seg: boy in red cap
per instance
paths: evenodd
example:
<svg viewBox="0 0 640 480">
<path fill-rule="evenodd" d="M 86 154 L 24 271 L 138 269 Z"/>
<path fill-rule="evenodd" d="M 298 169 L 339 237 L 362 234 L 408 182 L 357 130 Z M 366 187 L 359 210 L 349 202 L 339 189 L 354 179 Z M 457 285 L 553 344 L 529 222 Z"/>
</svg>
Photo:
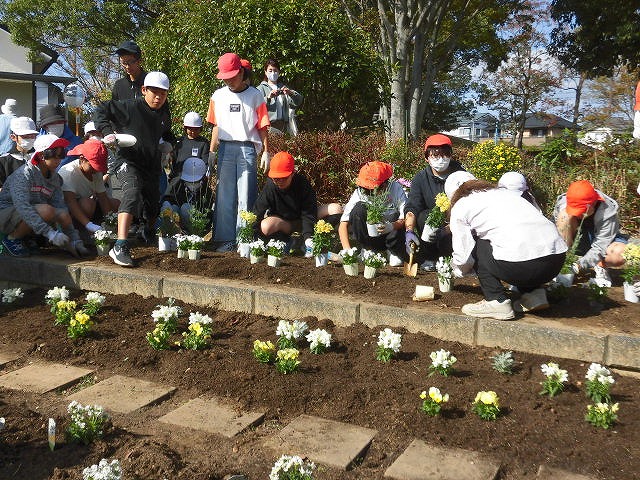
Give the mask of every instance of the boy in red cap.
<svg viewBox="0 0 640 480">
<path fill-rule="evenodd" d="M 391 180 L 393 169 L 390 164 L 373 160 L 362 167 L 356 180 L 357 187 L 346 204 L 343 212 L 338 230 L 339 236 L 343 249 L 351 249 L 349 233 L 353 236 L 363 249 L 372 250 L 378 252 L 388 252 L 390 266 L 401 266 L 405 257 L 404 238 L 406 195 L 401 185 L 396 180 Z M 386 195 L 385 203 L 387 208 L 384 214 L 384 222 L 378 226 L 378 236 L 370 236 L 367 227 L 367 215 L 368 203 L 372 195 L 381 193 Z"/>
<path fill-rule="evenodd" d="M 425 230 L 425 222 L 430 212 L 435 206 L 436 195 L 444 192 L 444 184 L 449 174 L 458 171 L 464 170 L 460 163 L 452 160 L 452 143 L 449 137 L 441 134 L 435 134 L 427 138 L 424 147 L 424 155 L 428 165 L 416 174 L 412 180 L 405 212 L 405 239 L 407 254 L 410 250 L 412 242 L 419 246 L 416 261 L 422 264 L 423 268 L 430 271 L 435 271 L 435 261 L 441 256 L 450 256 L 452 252 L 452 245 L 451 234 L 448 226 L 443 227 L 433 233 L 430 229 Z"/>
<path fill-rule="evenodd" d="M 627 239 L 619 230 L 618 203 L 600 191 L 595 189 L 591 183 L 585 180 L 570 183 L 566 193 L 559 196 L 556 202 L 554 210 L 554 216 L 558 230 L 568 246 L 572 245 L 582 220 L 581 232 L 582 236 L 575 254 L 582 256 L 573 266 L 574 273 L 579 273 L 587 269 L 594 268 L 595 278 L 600 281 L 602 286 L 611 286 L 611 279 L 605 267 L 618 267 L 624 265 L 624 260 L 622 256 Z"/>
<path fill-rule="evenodd" d="M 91 235 L 102 227 L 92 222 L 96 211 L 96 206 L 99 205 L 102 214 L 117 210 L 121 201 L 108 197 L 102 175 L 107 172 L 108 151 L 101 140 L 88 140 L 69 151 L 69 155 L 78 155 L 79 158 L 61 167 L 59 173 L 63 180 L 63 193 L 65 202 L 75 223 L 85 228 Z"/>
</svg>

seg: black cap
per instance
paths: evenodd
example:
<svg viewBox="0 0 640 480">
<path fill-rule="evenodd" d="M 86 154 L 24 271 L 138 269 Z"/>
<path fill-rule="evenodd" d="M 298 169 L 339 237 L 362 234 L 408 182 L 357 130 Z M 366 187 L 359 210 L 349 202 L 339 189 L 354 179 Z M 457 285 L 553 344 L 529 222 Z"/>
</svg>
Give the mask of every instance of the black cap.
<svg viewBox="0 0 640 480">
<path fill-rule="evenodd" d="M 137 43 L 131 40 L 126 40 L 118 46 L 115 52 L 116 54 L 121 55 L 131 54 L 139 56 L 141 55 L 141 50 Z"/>
</svg>

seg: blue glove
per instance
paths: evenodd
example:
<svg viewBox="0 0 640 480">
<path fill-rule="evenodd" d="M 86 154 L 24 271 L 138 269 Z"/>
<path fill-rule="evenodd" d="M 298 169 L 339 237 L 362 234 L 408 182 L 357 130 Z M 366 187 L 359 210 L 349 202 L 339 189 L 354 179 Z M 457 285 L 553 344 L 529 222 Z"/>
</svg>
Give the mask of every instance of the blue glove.
<svg viewBox="0 0 640 480">
<path fill-rule="evenodd" d="M 407 255 L 411 253 L 411 243 L 415 243 L 415 251 L 417 251 L 420 244 L 420 240 L 419 239 L 413 230 L 408 230 L 405 234 L 405 242 Z"/>
</svg>

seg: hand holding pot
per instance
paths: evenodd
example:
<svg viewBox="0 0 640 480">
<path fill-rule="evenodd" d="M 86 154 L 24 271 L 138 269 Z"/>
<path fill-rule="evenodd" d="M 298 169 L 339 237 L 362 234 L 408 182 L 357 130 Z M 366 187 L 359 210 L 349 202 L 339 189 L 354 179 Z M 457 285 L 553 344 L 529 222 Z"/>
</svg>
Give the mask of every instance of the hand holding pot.
<svg viewBox="0 0 640 480">
<path fill-rule="evenodd" d="M 377 228 L 380 235 L 385 235 L 393 231 L 393 226 L 392 222 L 388 221 L 384 223 L 379 224 Z"/>
</svg>

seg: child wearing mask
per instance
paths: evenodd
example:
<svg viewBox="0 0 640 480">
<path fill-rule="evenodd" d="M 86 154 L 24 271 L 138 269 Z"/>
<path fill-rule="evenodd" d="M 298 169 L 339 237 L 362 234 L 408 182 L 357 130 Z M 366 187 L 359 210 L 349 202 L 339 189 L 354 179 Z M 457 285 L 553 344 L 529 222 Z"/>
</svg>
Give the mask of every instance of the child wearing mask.
<svg viewBox="0 0 640 480">
<path fill-rule="evenodd" d="M 27 117 L 14 117 L 10 123 L 10 128 L 11 132 L 10 137 L 13 143 L 13 148 L 7 153 L 0 157 L 0 190 L 8 176 L 29 160 L 37 134 L 36 126 L 32 119 Z"/>
<path fill-rule="evenodd" d="M 50 104 L 40 108 L 39 113 L 40 134 L 48 133 L 67 140 L 69 144 L 66 151 L 82 143 L 82 139 L 74 134 L 70 129 L 64 116 L 64 111 L 61 106 Z M 65 156 L 60 163 L 59 168 L 64 165 L 75 159 L 75 156 Z"/>
</svg>

